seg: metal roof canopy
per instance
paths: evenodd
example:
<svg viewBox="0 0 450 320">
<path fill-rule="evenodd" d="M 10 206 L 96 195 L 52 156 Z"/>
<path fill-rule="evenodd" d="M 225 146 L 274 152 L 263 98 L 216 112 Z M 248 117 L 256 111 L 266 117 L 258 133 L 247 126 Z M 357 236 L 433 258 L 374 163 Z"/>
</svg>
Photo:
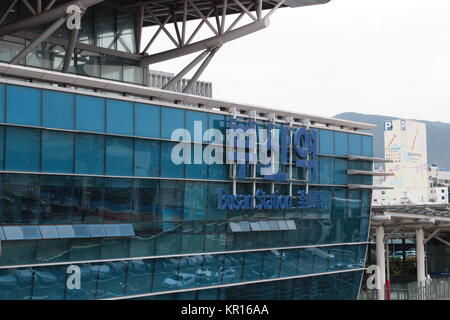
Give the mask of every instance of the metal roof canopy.
<svg viewBox="0 0 450 320">
<path fill-rule="evenodd" d="M 372 206 L 371 229 L 373 230 L 378 226 L 382 225 L 389 234 L 387 238 L 404 238 L 413 240 L 416 229 L 423 229 L 428 234 L 425 240 L 425 243 L 433 238 L 449 246 L 448 238 L 450 234 L 450 204 L 423 204 L 421 205 L 401 205 L 379 206 Z"/>
<path fill-rule="evenodd" d="M 162 89 L 171 90 L 180 79 L 199 64 L 198 69 L 182 91 L 187 93 L 191 87 L 198 79 L 222 45 L 263 29 L 269 26 L 269 18 L 276 10 L 282 7 L 301 7 L 328 3 L 331 0 L 223 0 L 219 1 L 203 0 L 69 0 L 62 4 L 53 0 L 39 0 L 32 4 L 23 0 L 32 16 L 6 24 L 1 24 L 20 0 L 12 0 L 5 12 L 0 12 L 0 36 L 13 35 L 43 25 L 49 24 L 46 30 L 35 37 L 28 46 L 11 59 L 10 64 L 18 64 L 37 47 L 43 42 L 52 42 L 52 34 L 72 15 L 67 13 L 68 5 L 76 5 L 81 7 L 81 18 L 87 9 L 94 6 L 104 6 L 113 7 L 126 12 L 132 10 L 135 14 L 136 22 L 135 39 L 137 46 L 137 52 L 130 52 L 142 67 L 195 53 L 200 53 L 167 84 Z M 78 43 L 78 29 L 73 29 L 65 45 L 66 51 L 62 72 L 67 73 L 70 65 L 74 49 L 82 47 L 93 52 L 100 52 L 103 48 L 97 46 Z M 156 40 L 166 36 L 172 41 L 173 48 L 160 51 L 154 50 Z M 154 32 L 150 40 L 144 48 L 140 48 L 142 37 L 143 27 L 154 26 Z M 202 28 L 210 29 L 214 34 L 210 38 L 202 39 L 197 35 Z M 187 29 L 187 21 L 198 20 L 199 22 L 194 31 Z M 250 22 L 238 27 L 241 20 L 245 15 Z M 121 56 L 119 52 L 115 54 L 112 49 L 108 54 Z M 229 18 L 232 23 L 227 24 Z"/>
</svg>

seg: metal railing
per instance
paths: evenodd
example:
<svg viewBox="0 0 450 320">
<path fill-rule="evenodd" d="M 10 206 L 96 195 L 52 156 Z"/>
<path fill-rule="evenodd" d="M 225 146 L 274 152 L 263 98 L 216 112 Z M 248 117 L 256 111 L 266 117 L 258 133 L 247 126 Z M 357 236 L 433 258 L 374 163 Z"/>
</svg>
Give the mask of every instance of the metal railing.
<svg viewBox="0 0 450 320">
<path fill-rule="evenodd" d="M 416 282 L 408 283 L 406 288 L 396 288 L 390 290 L 390 299 L 393 300 L 450 300 L 450 277 L 448 278 L 440 278 L 431 280 L 427 280 L 424 284 L 420 285 L 420 284 Z M 359 300 L 377 300 L 378 298 L 377 290 L 362 290 L 359 297 Z M 387 297 L 387 289 L 385 292 L 385 297 Z"/>
</svg>

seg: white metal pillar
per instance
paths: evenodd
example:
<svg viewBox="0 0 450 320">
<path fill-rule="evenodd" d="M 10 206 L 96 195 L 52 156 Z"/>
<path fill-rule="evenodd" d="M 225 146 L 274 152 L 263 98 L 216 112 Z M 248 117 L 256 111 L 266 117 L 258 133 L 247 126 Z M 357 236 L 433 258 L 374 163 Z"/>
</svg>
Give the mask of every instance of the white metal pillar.
<svg viewBox="0 0 450 320">
<path fill-rule="evenodd" d="M 418 284 L 422 285 L 424 284 L 426 279 L 425 270 L 425 264 L 424 243 L 424 229 L 420 228 L 416 230 L 416 253 L 417 275 L 417 280 Z"/>
<path fill-rule="evenodd" d="M 379 225 L 376 229 L 376 257 L 379 274 L 376 275 L 379 277 L 380 288 L 379 286 L 378 291 L 378 300 L 385 300 L 385 293 L 384 289 L 385 285 L 385 258 L 384 235 L 384 227 Z"/>
</svg>

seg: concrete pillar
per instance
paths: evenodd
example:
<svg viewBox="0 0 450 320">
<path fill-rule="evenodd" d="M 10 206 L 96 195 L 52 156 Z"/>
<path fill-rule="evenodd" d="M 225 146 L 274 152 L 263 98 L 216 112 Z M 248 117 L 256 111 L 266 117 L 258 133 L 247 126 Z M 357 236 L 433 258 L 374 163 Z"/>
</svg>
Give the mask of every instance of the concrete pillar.
<svg viewBox="0 0 450 320">
<path fill-rule="evenodd" d="M 378 288 L 378 299 L 381 300 L 385 300 L 385 293 L 384 289 L 385 285 L 385 258 L 384 235 L 384 227 L 379 225 L 376 229 L 376 257 L 379 274 L 377 274 L 377 277 L 379 277 L 380 282 L 380 288 Z"/>
<path fill-rule="evenodd" d="M 420 228 L 416 230 L 416 254 L 417 276 L 417 282 L 422 285 L 424 284 L 426 279 L 425 270 L 425 264 L 424 243 L 424 232 L 422 228 Z"/>
</svg>

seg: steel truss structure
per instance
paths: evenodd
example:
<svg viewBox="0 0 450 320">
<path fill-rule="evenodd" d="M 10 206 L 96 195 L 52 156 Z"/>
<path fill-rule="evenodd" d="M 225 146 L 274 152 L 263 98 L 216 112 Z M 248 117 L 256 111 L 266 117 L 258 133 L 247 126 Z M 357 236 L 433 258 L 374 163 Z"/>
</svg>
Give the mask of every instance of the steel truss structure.
<svg viewBox="0 0 450 320">
<path fill-rule="evenodd" d="M 78 29 L 72 29 L 69 39 L 56 40 L 66 48 L 64 63 L 62 71 L 67 73 L 75 48 L 92 49 L 98 52 L 119 55 L 138 61 L 142 67 L 195 53 L 200 53 L 163 88 L 170 89 L 184 76 L 199 64 L 201 64 L 182 92 L 187 92 L 203 72 L 221 46 L 226 43 L 253 33 L 268 27 L 270 16 L 281 7 L 299 7 L 327 3 L 331 0 L 173 0 L 75 0 L 57 5 L 57 0 L 3 0 L 11 2 L 5 12 L 0 12 L 0 36 L 13 35 L 44 25 L 48 25 L 45 31 L 35 37 L 33 41 L 13 58 L 10 63 L 16 65 L 44 41 L 50 42 L 54 41 L 51 36 L 69 17 L 67 10 L 68 6 L 75 5 L 81 9 L 81 17 L 88 8 L 98 5 L 110 7 L 129 12 L 134 12 L 136 16 L 135 39 L 137 46 L 137 52 L 119 53 L 114 50 L 78 43 Z M 29 10 L 30 16 L 20 20 L 6 24 L 2 24 L 19 1 Z M 155 43 L 163 37 L 167 37 L 171 41 L 173 48 L 158 52 L 152 51 Z M 153 26 L 155 30 L 146 46 L 141 47 L 143 28 Z M 200 39 L 199 32 L 205 29 L 209 30 L 214 35 L 205 39 Z M 196 29 L 188 31 L 187 24 L 190 20 L 197 24 Z M 250 22 L 240 26 L 245 16 Z"/>
</svg>

